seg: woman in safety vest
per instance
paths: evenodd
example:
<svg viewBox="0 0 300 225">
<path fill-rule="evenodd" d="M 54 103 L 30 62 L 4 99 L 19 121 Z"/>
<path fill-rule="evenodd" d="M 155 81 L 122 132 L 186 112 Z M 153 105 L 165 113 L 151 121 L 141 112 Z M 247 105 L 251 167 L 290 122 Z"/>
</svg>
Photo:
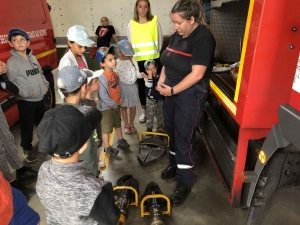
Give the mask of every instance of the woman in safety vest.
<svg viewBox="0 0 300 225">
<path fill-rule="evenodd" d="M 149 0 L 137 0 L 134 7 L 134 18 L 129 22 L 127 30 L 127 38 L 132 44 L 135 53 L 134 58 L 138 63 L 139 68 L 140 72 L 145 72 L 144 62 L 149 59 L 153 59 L 160 66 L 159 56 L 160 58 L 160 50 L 162 46 L 163 38 L 161 27 L 157 18 L 157 16 L 152 16 L 151 9 Z M 146 103 L 145 84 L 144 79 L 137 79 L 138 83 L 138 89 L 140 101 L 142 108 L 142 113 L 138 121 L 142 123 L 146 122 L 146 114 L 145 116 Z"/>
</svg>

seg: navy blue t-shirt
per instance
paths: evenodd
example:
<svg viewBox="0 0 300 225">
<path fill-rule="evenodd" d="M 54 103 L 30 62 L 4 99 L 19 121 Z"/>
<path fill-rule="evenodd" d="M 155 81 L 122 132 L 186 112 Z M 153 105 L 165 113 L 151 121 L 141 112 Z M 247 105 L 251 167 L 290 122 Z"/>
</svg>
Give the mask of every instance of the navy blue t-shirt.
<svg viewBox="0 0 300 225">
<path fill-rule="evenodd" d="M 183 54 L 172 52 L 167 49 L 162 53 L 161 58 L 161 62 L 165 68 L 165 73 L 167 77 L 172 80 L 180 81 L 186 77 L 192 70 L 192 65 L 202 65 L 207 66 L 207 68 L 203 78 L 208 82 L 214 64 L 214 60 L 213 60 L 216 42 L 213 36 L 209 30 L 205 26 L 199 25 L 188 37 L 184 38 L 176 32 L 170 37 L 170 42 L 168 47 Z"/>
</svg>

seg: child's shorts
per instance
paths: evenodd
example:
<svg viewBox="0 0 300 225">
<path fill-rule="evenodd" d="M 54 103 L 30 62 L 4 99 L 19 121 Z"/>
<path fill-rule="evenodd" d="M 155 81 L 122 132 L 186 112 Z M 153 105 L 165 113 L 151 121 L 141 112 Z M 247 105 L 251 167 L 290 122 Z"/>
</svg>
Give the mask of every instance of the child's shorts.
<svg viewBox="0 0 300 225">
<path fill-rule="evenodd" d="M 104 111 L 102 111 L 102 123 L 101 121 L 102 129 L 102 133 L 104 134 L 108 134 L 112 133 L 113 128 L 120 128 L 121 126 L 121 118 L 120 107 L 119 105 L 116 109 L 112 109 Z"/>
</svg>

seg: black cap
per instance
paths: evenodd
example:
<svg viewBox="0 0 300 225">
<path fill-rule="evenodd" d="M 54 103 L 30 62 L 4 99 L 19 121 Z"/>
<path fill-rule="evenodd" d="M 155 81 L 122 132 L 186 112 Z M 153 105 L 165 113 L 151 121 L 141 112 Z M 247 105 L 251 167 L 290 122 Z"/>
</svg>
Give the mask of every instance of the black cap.
<svg viewBox="0 0 300 225">
<path fill-rule="evenodd" d="M 89 122 L 85 117 L 78 109 L 71 105 L 62 105 L 62 106 L 52 109 L 46 112 L 42 120 L 37 128 L 37 133 L 39 140 L 39 147 L 38 151 L 62 158 L 68 158 L 76 152 L 87 142 L 93 131 L 93 130 Z"/>
<path fill-rule="evenodd" d="M 102 119 L 102 112 L 97 109 L 91 106 L 81 106 L 79 109 L 79 110 L 85 117 L 89 122 L 93 130 L 95 130 L 100 123 Z"/>
</svg>

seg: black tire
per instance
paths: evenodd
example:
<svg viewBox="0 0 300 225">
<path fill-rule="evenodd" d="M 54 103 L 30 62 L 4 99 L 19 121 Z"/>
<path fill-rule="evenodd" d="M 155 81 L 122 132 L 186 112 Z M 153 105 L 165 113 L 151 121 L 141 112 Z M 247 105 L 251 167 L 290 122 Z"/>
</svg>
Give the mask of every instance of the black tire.
<svg viewBox="0 0 300 225">
<path fill-rule="evenodd" d="M 49 87 L 48 91 L 44 97 L 46 106 L 46 111 L 50 109 L 55 107 L 56 106 L 56 102 L 54 87 L 54 82 L 53 73 L 52 75 L 51 71 L 46 71 L 45 70 L 44 75 L 46 79 L 49 83 Z"/>
<path fill-rule="evenodd" d="M 44 97 L 46 109 L 47 112 L 50 109 L 55 107 L 55 98 L 54 94 L 55 95 L 52 89 L 50 88 L 49 87 L 48 91 Z"/>
<path fill-rule="evenodd" d="M 262 225 L 280 225 L 284 224 L 291 225 L 298 225 L 300 222 L 300 185 L 294 185 L 277 191 L 273 194 L 269 200 L 266 205 L 262 223 Z"/>
<path fill-rule="evenodd" d="M 298 175 L 300 172 L 299 168 L 300 162 L 300 157 L 299 150 L 295 149 L 291 144 L 284 149 L 280 149 L 275 152 L 264 168 L 259 178 L 252 200 L 250 207 L 248 211 L 248 215 L 246 225 L 261 225 L 264 217 L 264 213 L 268 202 L 271 201 L 273 195 L 283 188 L 294 184 L 298 182 Z M 271 225 L 273 223 L 265 223 Z"/>
</svg>

